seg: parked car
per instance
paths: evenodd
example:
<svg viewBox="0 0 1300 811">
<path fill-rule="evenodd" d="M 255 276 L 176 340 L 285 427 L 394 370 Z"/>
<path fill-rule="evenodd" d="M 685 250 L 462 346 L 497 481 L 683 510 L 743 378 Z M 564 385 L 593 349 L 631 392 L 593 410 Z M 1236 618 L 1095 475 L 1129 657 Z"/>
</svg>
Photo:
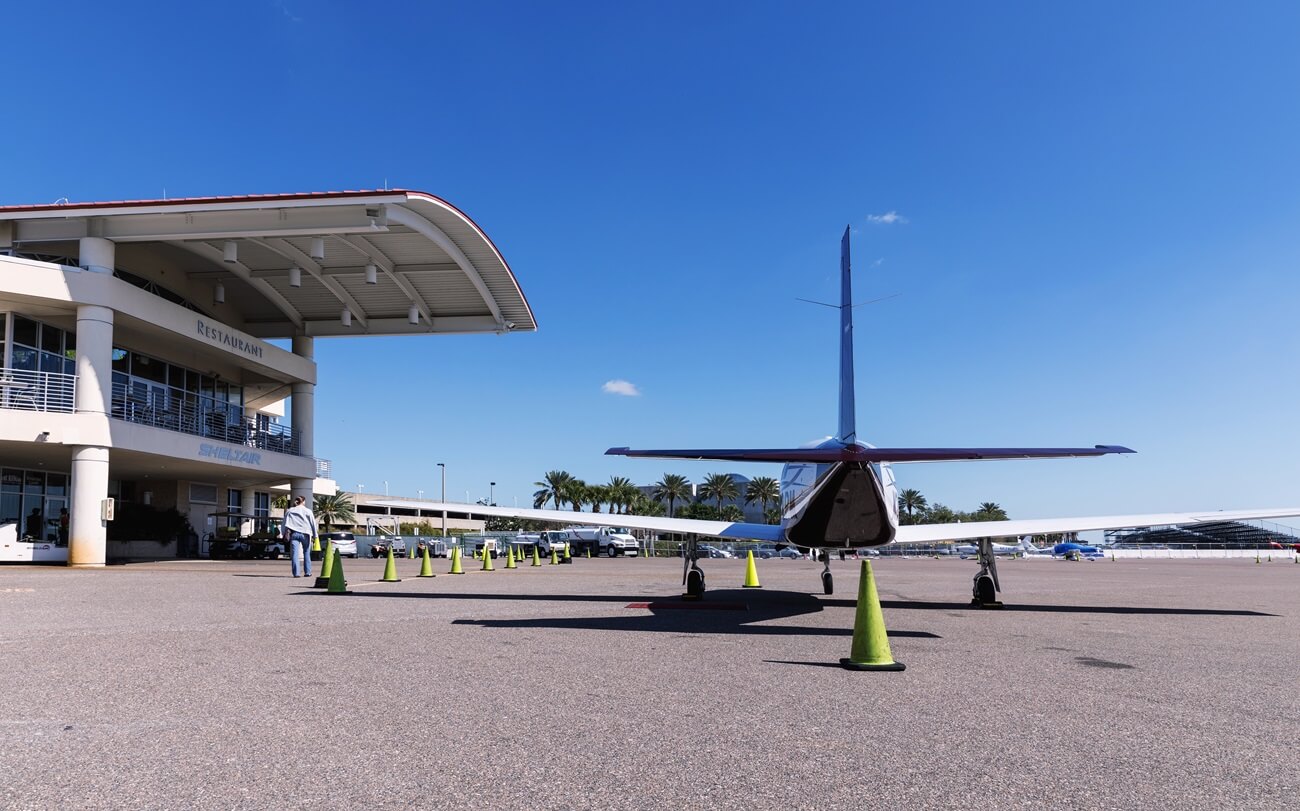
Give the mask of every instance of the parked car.
<svg viewBox="0 0 1300 811">
<path fill-rule="evenodd" d="M 777 558 L 802 559 L 803 555 L 795 548 L 791 546 L 784 546 L 778 549 L 775 545 L 765 545 L 758 547 L 755 551 L 755 556 L 760 557 L 764 559 Z"/>
<path fill-rule="evenodd" d="M 343 557 L 356 558 L 358 554 L 356 540 L 354 534 L 350 532 L 329 532 L 318 535 L 323 551 L 327 542 L 332 543 L 335 550 Z"/>
<path fill-rule="evenodd" d="M 705 544 L 701 544 L 698 548 L 699 553 L 701 557 L 716 558 L 732 558 L 736 557 L 730 551 L 717 547 Z"/>
</svg>

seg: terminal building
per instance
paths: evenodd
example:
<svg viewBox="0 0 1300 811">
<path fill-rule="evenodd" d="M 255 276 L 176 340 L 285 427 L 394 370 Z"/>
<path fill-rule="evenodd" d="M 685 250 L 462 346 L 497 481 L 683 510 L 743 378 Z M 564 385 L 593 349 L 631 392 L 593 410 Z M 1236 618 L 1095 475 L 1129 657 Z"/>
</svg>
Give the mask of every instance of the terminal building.
<svg viewBox="0 0 1300 811">
<path fill-rule="evenodd" d="M 167 541 L 156 533 L 169 516 L 188 525 L 191 539 L 215 529 L 216 514 L 269 515 L 273 493 L 284 488 L 311 500 L 314 491 L 333 490 L 328 461 L 319 458 L 314 436 L 314 396 L 320 375 L 313 350 L 317 338 L 534 331 L 537 323 L 517 280 L 489 237 L 466 214 L 430 193 L 392 190 L 58 204 L 0 207 L 0 560 L 61 561 L 84 567 L 103 566 L 119 544 Z"/>
</svg>

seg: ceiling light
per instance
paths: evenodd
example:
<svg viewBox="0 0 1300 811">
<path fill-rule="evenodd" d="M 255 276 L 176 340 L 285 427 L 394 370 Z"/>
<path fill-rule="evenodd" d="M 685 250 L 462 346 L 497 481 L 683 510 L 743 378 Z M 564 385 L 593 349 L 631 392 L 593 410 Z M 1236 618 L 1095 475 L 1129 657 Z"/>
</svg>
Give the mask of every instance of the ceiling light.
<svg viewBox="0 0 1300 811">
<path fill-rule="evenodd" d="M 365 282 L 372 285 L 377 284 L 377 267 L 374 263 L 365 265 Z"/>
<path fill-rule="evenodd" d="M 226 263 L 235 263 L 238 261 L 237 252 L 237 243 L 234 241 L 225 241 L 223 248 L 223 258 Z"/>
<path fill-rule="evenodd" d="M 290 268 L 289 273 L 289 287 L 298 288 L 302 286 L 301 273 L 301 269 L 296 266 Z"/>
<path fill-rule="evenodd" d="M 324 238 L 320 237 L 314 237 L 311 241 L 310 254 L 311 258 L 317 260 L 322 260 L 325 256 Z"/>
<path fill-rule="evenodd" d="M 412 304 L 409 309 L 408 314 L 408 322 L 412 325 L 418 325 L 420 315 L 418 305 Z"/>
<path fill-rule="evenodd" d="M 341 313 L 341 322 L 344 327 L 351 327 L 352 315 L 349 308 L 344 307 Z"/>
<path fill-rule="evenodd" d="M 225 303 L 225 290 L 224 285 L 220 282 L 216 282 L 214 289 L 214 303 L 221 304 Z"/>
</svg>

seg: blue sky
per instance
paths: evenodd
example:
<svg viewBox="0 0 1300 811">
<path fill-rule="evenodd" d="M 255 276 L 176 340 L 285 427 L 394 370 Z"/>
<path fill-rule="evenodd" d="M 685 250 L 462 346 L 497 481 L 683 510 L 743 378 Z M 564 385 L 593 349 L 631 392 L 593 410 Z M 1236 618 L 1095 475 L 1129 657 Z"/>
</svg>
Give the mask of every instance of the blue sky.
<svg viewBox="0 0 1300 811">
<path fill-rule="evenodd" d="M 595 482 L 620 474 L 646 484 L 675 471 L 699 480 L 722 463 L 629 462 L 601 456 L 607 446 L 770 446 L 805 442 L 835 429 L 835 313 L 794 299 L 835 299 L 839 232 L 852 225 L 856 299 L 902 294 L 857 311 L 858 431 L 876 445 L 1127 444 L 1140 452 L 1131 458 L 901 467 L 899 481 L 959 510 L 997 500 L 1015 517 L 1296 504 L 1300 453 L 1295 427 L 1300 188 L 1299 7 L 1288 3 L 1096 3 L 1068 8 L 1046 3 L 332 3 L 283 0 L 216 4 L 26 4 L 6 12 L 14 37 L 0 56 L 8 81 L 0 195 L 2 204 L 383 187 L 421 188 L 455 203 L 486 229 L 518 276 L 541 326 L 534 335 L 319 340 L 318 445 L 345 489 L 436 494 L 439 460 L 448 464 L 448 496 L 530 500 L 534 481 L 555 467 Z M 630 380 L 640 396 L 603 393 L 609 380 Z M 777 475 L 778 467 L 747 466 L 746 475 Z"/>
</svg>

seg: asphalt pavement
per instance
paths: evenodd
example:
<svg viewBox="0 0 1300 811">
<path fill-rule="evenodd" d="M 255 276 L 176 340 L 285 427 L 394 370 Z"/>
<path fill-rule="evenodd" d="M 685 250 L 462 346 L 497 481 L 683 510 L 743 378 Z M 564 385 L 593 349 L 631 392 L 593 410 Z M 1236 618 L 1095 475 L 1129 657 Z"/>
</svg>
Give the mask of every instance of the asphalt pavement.
<svg viewBox="0 0 1300 811">
<path fill-rule="evenodd" d="M 850 647 L 859 563 L 834 561 L 837 594 L 820 595 L 819 565 L 810 561 L 760 561 L 761 589 L 742 589 L 743 561 L 703 560 L 710 594 L 694 608 L 680 602 L 680 560 L 576 559 L 572 565 L 481 572 L 466 559 L 467 574 L 417 578 L 419 561 L 400 560 L 398 583 L 379 583 L 384 561 L 360 559 L 343 564 L 352 594 L 330 597 L 289 576 L 287 561 L 177 561 L 93 569 L 0 567 L 0 807 L 52 809 L 461 808 L 559 809 L 974 808 L 1295 808 L 1299 794 L 1300 710 L 1295 675 L 1300 656 L 1300 565 L 1243 560 L 1001 561 L 1004 610 L 968 607 L 973 561 L 885 558 L 873 562 L 894 658 L 907 664 L 906 672 L 854 673 L 837 666 Z"/>
</svg>

